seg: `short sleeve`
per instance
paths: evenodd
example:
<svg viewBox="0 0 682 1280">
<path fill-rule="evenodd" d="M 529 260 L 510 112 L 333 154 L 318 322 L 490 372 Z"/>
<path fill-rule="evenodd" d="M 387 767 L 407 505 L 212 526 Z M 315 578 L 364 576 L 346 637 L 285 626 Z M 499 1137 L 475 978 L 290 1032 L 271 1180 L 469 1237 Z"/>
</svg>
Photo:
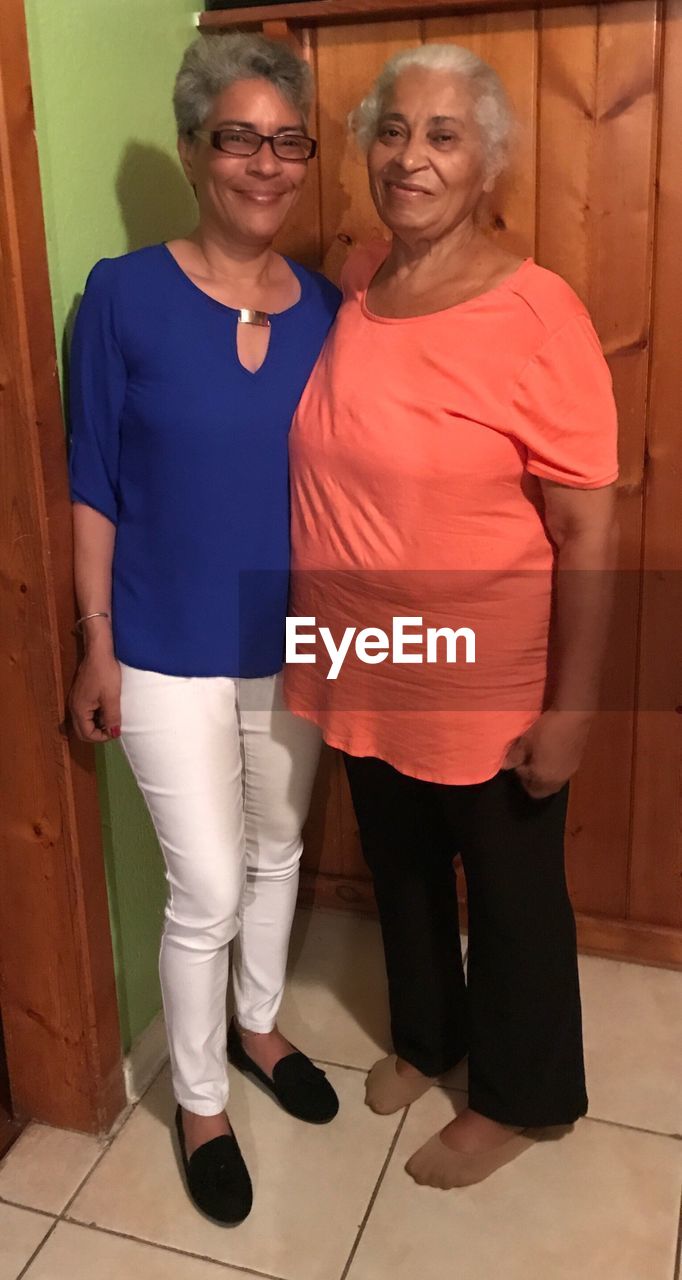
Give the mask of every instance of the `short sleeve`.
<svg viewBox="0 0 682 1280">
<path fill-rule="evenodd" d="M 89 276 L 76 319 L 70 354 L 70 410 L 71 444 L 69 469 L 72 500 L 90 506 L 116 524 L 118 516 L 118 488 L 120 437 L 120 421 L 125 395 L 127 378 L 126 369 L 114 329 L 112 277 L 112 262 L 105 260 L 95 266 Z"/>
<path fill-rule="evenodd" d="M 611 376 L 596 333 L 587 314 L 583 312 L 575 315 L 550 336 L 526 365 L 516 385 L 513 398 L 514 432 L 527 450 L 526 469 L 534 475 L 576 488 L 598 488 L 612 483 L 618 476 L 617 447 L 617 418 Z"/>
</svg>

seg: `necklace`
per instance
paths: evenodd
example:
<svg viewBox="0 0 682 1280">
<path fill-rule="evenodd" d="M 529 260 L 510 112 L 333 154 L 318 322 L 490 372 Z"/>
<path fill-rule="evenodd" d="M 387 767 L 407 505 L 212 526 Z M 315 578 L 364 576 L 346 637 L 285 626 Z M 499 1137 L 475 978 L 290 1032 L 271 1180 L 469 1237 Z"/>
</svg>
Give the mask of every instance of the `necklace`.
<svg viewBox="0 0 682 1280">
<path fill-rule="evenodd" d="M 270 321 L 267 313 L 258 310 L 246 309 L 239 309 L 239 322 L 243 324 L 248 324 L 263 327 L 270 327 Z"/>
</svg>

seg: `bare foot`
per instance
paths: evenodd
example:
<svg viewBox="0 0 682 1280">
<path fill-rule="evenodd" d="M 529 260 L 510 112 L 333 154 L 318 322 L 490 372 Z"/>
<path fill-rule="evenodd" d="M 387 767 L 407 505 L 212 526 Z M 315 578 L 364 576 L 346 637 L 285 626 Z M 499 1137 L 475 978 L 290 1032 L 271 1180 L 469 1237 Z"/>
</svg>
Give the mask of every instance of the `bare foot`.
<svg viewBox="0 0 682 1280">
<path fill-rule="evenodd" d="M 440 1136 L 443 1143 L 455 1151 L 470 1154 L 487 1153 L 501 1146 L 516 1134 L 520 1133 L 523 1129 L 504 1125 L 484 1116 L 470 1108 L 462 1110 L 441 1132 Z"/>
<path fill-rule="evenodd" d="M 534 1144 L 530 1132 L 499 1124 L 468 1108 L 440 1132 L 434 1135 L 407 1161 L 406 1170 L 418 1185 L 446 1190 L 473 1185 L 484 1180 L 525 1152 Z"/>
<path fill-rule="evenodd" d="M 367 1076 L 365 1102 L 371 1110 L 378 1114 L 385 1115 L 392 1114 L 417 1100 L 435 1083 L 435 1078 L 425 1076 L 415 1067 L 393 1054 L 376 1062 Z"/>
<path fill-rule="evenodd" d="M 406 1079 L 421 1079 L 425 1078 L 421 1072 L 413 1065 L 399 1057 L 396 1057 L 395 1068 L 396 1074 Z"/>
<path fill-rule="evenodd" d="M 220 1136 L 229 1136 L 232 1132 L 227 1116 L 224 1111 L 213 1115 L 206 1116 L 187 1111 L 183 1107 L 182 1112 L 183 1127 L 187 1157 L 189 1158 L 198 1147 Z"/>
<path fill-rule="evenodd" d="M 245 1052 L 268 1077 L 272 1079 L 274 1068 L 283 1058 L 297 1051 L 285 1038 L 276 1027 L 270 1033 L 256 1033 L 242 1028 L 235 1019 L 235 1024 Z"/>
</svg>

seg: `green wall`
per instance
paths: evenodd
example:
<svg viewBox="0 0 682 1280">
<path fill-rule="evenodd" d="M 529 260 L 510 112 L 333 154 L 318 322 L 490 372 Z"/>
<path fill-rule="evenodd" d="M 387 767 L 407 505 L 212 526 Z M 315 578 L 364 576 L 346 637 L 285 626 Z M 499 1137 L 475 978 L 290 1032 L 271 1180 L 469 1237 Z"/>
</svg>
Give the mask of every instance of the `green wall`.
<svg viewBox="0 0 682 1280">
<path fill-rule="evenodd" d="M 192 0 L 25 0 L 56 338 L 59 355 L 65 360 L 71 324 L 86 276 L 94 262 L 185 232 L 193 224 L 193 198 L 177 163 L 171 100 L 173 80 L 183 50 L 195 33 Z M 165 890 L 162 863 L 148 815 L 117 743 L 97 750 L 106 866 L 122 1035 L 126 1050 L 160 1008 L 157 957 Z"/>
</svg>

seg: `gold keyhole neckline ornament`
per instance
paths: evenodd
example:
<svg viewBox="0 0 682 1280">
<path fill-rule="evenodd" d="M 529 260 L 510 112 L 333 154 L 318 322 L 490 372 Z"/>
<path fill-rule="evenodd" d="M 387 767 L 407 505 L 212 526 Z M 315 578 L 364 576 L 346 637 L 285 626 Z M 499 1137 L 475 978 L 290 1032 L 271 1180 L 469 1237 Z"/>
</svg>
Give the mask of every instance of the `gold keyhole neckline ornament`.
<svg viewBox="0 0 682 1280">
<path fill-rule="evenodd" d="M 269 328 L 270 322 L 268 314 L 262 311 L 249 309 L 239 309 L 239 323 L 246 324 Z"/>
</svg>

